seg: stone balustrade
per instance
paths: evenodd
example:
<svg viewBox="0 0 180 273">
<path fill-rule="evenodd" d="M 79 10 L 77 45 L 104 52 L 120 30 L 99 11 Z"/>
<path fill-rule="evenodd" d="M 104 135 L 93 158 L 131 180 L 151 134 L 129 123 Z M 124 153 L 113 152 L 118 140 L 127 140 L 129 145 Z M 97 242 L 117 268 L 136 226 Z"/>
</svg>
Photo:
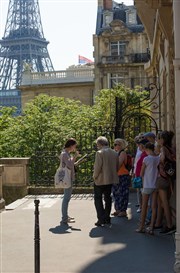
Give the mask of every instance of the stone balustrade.
<svg viewBox="0 0 180 273">
<path fill-rule="evenodd" d="M 93 82 L 94 80 L 94 69 L 92 68 L 80 68 L 78 69 L 70 69 L 58 71 L 38 72 L 25 71 L 23 72 L 21 85 L 28 85 L 47 84 L 52 84 L 68 83 Z"/>
</svg>

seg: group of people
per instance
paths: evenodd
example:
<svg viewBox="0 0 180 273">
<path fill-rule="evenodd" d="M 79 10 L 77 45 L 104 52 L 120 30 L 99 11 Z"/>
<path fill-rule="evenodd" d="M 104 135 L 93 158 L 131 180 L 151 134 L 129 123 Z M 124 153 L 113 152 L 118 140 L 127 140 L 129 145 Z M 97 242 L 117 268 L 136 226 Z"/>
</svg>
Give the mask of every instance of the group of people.
<svg viewBox="0 0 180 273">
<path fill-rule="evenodd" d="M 175 200 L 175 194 L 173 194 L 175 190 L 175 177 L 167 174 L 165 170 L 165 165 L 167 161 L 174 162 L 176 161 L 175 145 L 174 147 L 173 143 L 174 133 L 171 131 L 162 131 L 157 134 L 156 137 L 154 133 L 150 132 L 143 134 L 141 134 L 135 138 L 137 149 L 135 160 L 134 169 L 134 173 L 133 171 L 135 177 L 141 177 L 143 181 L 142 189 L 137 190 L 139 206 L 139 211 L 141 214 L 139 226 L 135 231 L 139 233 L 143 233 L 154 234 L 154 229 L 161 229 L 159 233 L 165 234 L 169 234 L 175 231 L 175 213 L 172 213 L 170 202 L 172 195 Z"/>
<path fill-rule="evenodd" d="M 174 224 L 172 220 L 172 215 L 169 202 L 173 191 L 175 183 L 173 179 L 168 176 L 164 170 L 164 166 L 166 159 L 175 161 L 175 150 L 172 145 L 172 141 L 174 136 L 173 132 L 167 131 L 162 131 L 156 136 L 152 132 L 140 134 L 134 139 L 137 146 L 136 154 L 130 176 L 127 166 L 127 155 L 126 151 L 128 143 L 124 139 L 118 138 L 114 140 L 114 148 L 109 147 L 108 139 L 102 135 L 96 139 L 97 150 L 95 158 L 93 174 L 94 186 L 94 203 L 97 215 L 97 221 L 94 225 L 98 226 L 111 225 L 111 216 L 120 217 L 126 217 L 129 198 L 129 189 L 131 181 L 130 177 L 141 177 L 143 182 L 142 188 L 137 190 L 139 209 L 141 213 L 140 222 L 135 232 L 153 234 L 153 230 L 163 226 L 162 233 L 170 233 L 174 231 Z M 75 177 L 74 169 L 79 153 L 76 148 L 77 142 L 73 137 L 67 140 L 61 155 L 62 163 L 68 167 L 71 171 L 72 185 Z M 76 221 L 68 215 L 68 207 L 72 191 L 72 186 L 64 190 L 64 194 L 62 202 L 62 218 L 61 223 L 66 224 Z M 114 203 L 114 212 L 111 213 L 113 201 Z M 72 151 L 74 156 L 70 155 Z M 146 226 L 148 220 L 149 225 Z"/>
</svg>

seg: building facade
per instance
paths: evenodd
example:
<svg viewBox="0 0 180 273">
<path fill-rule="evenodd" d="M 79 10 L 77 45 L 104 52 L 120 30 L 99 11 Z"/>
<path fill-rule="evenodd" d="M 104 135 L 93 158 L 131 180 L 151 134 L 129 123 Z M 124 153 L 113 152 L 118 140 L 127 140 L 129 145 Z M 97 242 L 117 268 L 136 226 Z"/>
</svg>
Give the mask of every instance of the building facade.
<svg viewBox="0 0 180 273">
<path fill-rule="evenodd" d="M 145 87 L 149 84 L 144 69 L 144 63 L 148 61 L 149 59 L 148 39 L 143 26 L 137 14 L 136 8 L 133 6 L 125 6 L 123 3 L 119 4 L 111 0 L 106 0 L 104 1 L 98 0 L 97 22 L 96 27 L 96 33 L 93 37 L 95 66 L 95 90 L 96 94 L 100 89 L 113 88 L 117 83 L 122 83 L 132 88 L 138 85 Z"/>
<path fill-rule="evenodd" d="M 180 95 L 179 91 L 180 81 L 180 34 L 179 30 L 180 20 L 180 1 L 176 0 L 135 0 L 135 5 L 139 15 L 145 27 L 148 36 L 151 59 L 145 66 L 145 69 L 148 74 L 159 79 L 160 101 L 162 130 L 171 130 L 175 132 L 176 140 L 176 163 L 177 167 L 176 188 L 176 193 L 174 197 L 176 200 L 176 232 L 175 236 L 176 244 L 175 259 L 174 272 L 179 273 L 180 271 L 180 197 L 180 182 L 179 184 L 180 176 L 180 120 L 179 116 L 180 102 Z"/>
<path fill-rule="evenodd" d="M 93 105 L 94 89 L 94 69 L 93 65 L 84 65 L 82 66 L 73 66 L 66 70 L 61 71 L 47 72 L 41 72 L 43 73 L 36 72 L 32 72 L 28 69 L 23 72 L 22 82 L 19 88 L 21 90 L 22 110 L 24 109 L 26 103 L 33 99 L 40 94 L 45 94 L 50 96 L 63 97 L 78 100 L 85 104 L 89 105 Z"/>
<path fill-rule="evenodd" d="M 174 59 L 174 43 L 173 22 L 172 1 L 141 1 L 137 0 L 135 3 L 138 13 L 141 19 L 146 30 L 148 36 L 150 53 L 151 57 L 148 63 L 144 67 L 146 72 L 149 77 L 153 77 L 157 79 L 156 83 L 158 87 L 160 95 L 159 104 L 159 108 L 161 123 L 161 129 L 174 130 L 175 126 L 175 104 L 174 71 L 173 61 Z"/>
</svg>

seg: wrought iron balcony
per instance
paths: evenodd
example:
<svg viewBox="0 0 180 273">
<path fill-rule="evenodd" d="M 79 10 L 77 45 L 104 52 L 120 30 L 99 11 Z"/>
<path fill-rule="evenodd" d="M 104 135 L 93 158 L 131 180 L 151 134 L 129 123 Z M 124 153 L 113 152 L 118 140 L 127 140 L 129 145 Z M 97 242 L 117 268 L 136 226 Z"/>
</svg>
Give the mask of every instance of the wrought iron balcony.
<svg viewBox="0 0 180 273">
<path fill-rule="evenodd" d="M 121 55 L 113 56 L 102 56 L 101 61 L 102 64 L 117 64 L 134 63 L 145 63 L 149 61 L 149 54 L 147 53 L 134 53 L 136 54 L 132 54 L 120 56 Z"/>
</svg>

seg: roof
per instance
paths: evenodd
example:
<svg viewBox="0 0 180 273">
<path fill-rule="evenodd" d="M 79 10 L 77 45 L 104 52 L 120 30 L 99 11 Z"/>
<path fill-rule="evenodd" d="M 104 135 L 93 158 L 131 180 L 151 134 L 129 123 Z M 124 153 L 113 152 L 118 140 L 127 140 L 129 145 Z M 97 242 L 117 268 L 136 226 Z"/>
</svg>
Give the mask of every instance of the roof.
<svg viewBox="0 0 180 273">
<path fill-rule="evenodd" d="M 140 33 L 144 31 L 144 27 L 140 20 L 139 16 L 137 14 L 136 21 L 137 19 L 137 24 L 130 24 L 126 21 L 127 19 L 127 11 L 134 10 L 136 10 L 135 6 L 127 6 L 123 4 L 118 4 L 115 2 L 113 2 L 113 9 L 110 11 L 113 12 L 113 20 L 121 20 L 130 31 L 134 33 Z M 106 11 L 101 7 L 98 8 L 97 16 L 96 31 L 96 35 L 100 35 L 105 29 L 110 28 L 110 26 L 103 27 L 103 13 Z"/>
</svg>

